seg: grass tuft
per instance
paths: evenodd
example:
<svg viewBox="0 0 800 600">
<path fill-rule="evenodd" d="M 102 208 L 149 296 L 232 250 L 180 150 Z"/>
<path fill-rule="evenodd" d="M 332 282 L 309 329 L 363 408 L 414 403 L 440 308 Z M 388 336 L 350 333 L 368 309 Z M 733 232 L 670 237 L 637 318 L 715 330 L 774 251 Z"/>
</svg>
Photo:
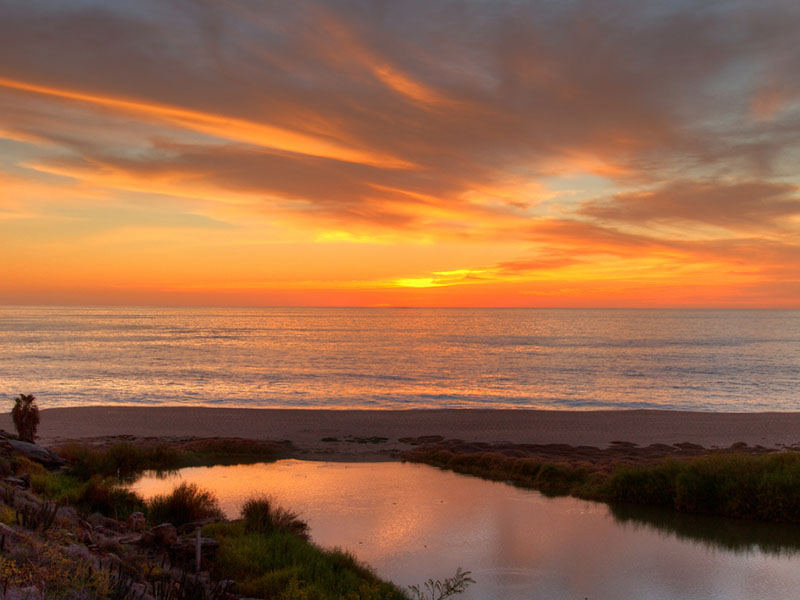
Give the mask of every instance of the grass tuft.
<svg viewBox="0 0 800 600">
<path fill-rule="evenodd" d="M 169 494 L 153 496 L 147 503 L 147 515 L 150 522 L 154 524 L 168 522 L 176 526 L 212 518 L 222 518 L 222 513 L 216 497 L 212 492 L 200 489 L 197 485 L 183 482 Z"/>
<path fill-rule="evenodd" d="M 305 539 L 309 539 L 309 528 L 306 522 L 302 521 L 297 513 L 275 506 L 272 500 L 266 497 L 250 498 L 242 507 L 241 516 L 244 521 L 246 531 L 267 534 L 277 531 L 287 532 Z"/>
</svg>

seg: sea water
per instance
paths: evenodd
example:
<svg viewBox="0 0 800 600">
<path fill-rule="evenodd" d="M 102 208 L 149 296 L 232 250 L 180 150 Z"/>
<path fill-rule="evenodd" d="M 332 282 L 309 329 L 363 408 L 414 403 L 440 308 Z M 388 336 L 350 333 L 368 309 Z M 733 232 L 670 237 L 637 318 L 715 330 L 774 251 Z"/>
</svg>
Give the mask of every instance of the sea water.
<svg viewBox="0 0 800 600">
<path fill-rule="evenodd" d="M 332 308 L 107 308 L 0 307 L 0 394 L 33 393 L 46 406 L 109 404 L 158 404 L 255 407 L 384 408 L 537 408 L 560 409 L 648 408 L 720 411 L 800 410 L 800 311 L 764 310 L 608 310 Z"/>
</svg>

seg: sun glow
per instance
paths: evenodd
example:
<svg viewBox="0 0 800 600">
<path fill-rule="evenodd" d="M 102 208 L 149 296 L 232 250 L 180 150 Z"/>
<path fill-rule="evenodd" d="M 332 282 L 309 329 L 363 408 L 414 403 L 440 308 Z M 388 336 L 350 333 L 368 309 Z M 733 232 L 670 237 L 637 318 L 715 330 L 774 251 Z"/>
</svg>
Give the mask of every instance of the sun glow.
<svg viewBox="0 0 800 600">
<path fill-rule="evenodd" d="M 800 150 L 792 131 L 800 100 L 787 85 L 794 71 L 773 49 L 794 44 L 791 11 L 765 15 L 758 29 L 774 31 L 775 46 L 711 35 L 701 26 L 670 34 L 674 23 L 693 23 L 697 15 L 678 3 L 662 13 L 631 7 L 624 25 L 588 9 L 494 5 L 446 11 L 411 2 L 353 12 L 344 5 L 314 4 L 314 10 L 296 10 L 290 2 L 259 6 L 198 4 L 179 11 L 167 4 L 126 9 L 89 1 L 80 5 L 15 3 L 0 20 L 0 231 L 2 242 L 0 303 L 471 306 L 702 306 L 797 307 L 800 296 L 800 183 L 793 158 Z M 720 24 L 746 28 L 755 15 L 733 6 L 714 12 Z M 97 31 L 111 31 L 115 42 L 98 50 Z M 684 69 L 685 55 L 697 57 L 691 69 Z"/>
</svg>

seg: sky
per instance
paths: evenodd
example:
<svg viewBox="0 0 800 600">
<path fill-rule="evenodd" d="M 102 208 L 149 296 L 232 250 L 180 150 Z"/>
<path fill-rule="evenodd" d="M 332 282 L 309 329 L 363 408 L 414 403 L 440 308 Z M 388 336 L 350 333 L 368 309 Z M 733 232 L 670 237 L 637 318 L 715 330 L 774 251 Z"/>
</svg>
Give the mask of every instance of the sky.
<svg viewBox="0 0 800 600">
<path fill-rule="evenodd" d="M 640 307 L 800 308 L 800 2 L 787 1 L 543 0 L 298 0 L 0 0 L 0 304 Z"/>
</svg>

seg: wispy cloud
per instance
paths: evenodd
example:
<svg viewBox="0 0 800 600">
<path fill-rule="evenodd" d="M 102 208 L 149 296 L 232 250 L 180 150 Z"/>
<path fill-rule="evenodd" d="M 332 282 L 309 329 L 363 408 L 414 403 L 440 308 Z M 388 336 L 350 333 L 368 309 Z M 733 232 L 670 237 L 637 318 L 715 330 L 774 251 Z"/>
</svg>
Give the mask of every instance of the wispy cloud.
<svg viewBox="0 0 800 600">
<path fill-rule="evenodd" d="M 27 226 L 36 243 L 13 251 L 19 265 L 45 265 L 45 252 L 72 270 L 95 274 L 94 292 L 114 278 L 92 262 L 103 244 L 147 288 L 147 252 L 127 255 L 138 242 L 171 253 L 173 290 L 235 289 L 223 265 L 242 262 L 243 295 L 274 281 L 275 261 L 292 260 L 296 281 L 327 282 L 333 294 L 382 293 L 394 303 L 453 303 L 457 289 L 476 303 L 558 298 L 655 298 L 647 286 L 662 286 L 677 303 L 720 303 L 727 289 L 750 302 L 770 303 L 751 291 L 759 283 L 787 302 L 796 282 L 800 205 L 796 165 L 800 157 L 800 48 L 795 42 L 800 20 L 798 4 L 779 0 L 689 4 L 662 0 L 597 2 L 519 2 L 451 1 L 262 3 L 253 0 L 110 3 L 11 0 L 0 7 L 0 138 L 15 141 L 0 145 L 0 229 L 10 236 Z M 204 278 L 178 266 L 204 256 L 220 257 L 213 273 Z M 85 217 L 62 223 L 63 236 L 48 219 L 68 213 Z M 352 252 L 361 246 L 368 254 L 369 274 Z M 299 284 L 293 293 L 317 293 L 324 303 L 332 296 Z M 322 262 L 336 277 L 310 275 Z M 213 232 L 192 241 L 186 230 Z M 59 256 L 56 239 L 72 240 Z M 623 294 L 612 282 L 626 281 Z"/>
</svg>

